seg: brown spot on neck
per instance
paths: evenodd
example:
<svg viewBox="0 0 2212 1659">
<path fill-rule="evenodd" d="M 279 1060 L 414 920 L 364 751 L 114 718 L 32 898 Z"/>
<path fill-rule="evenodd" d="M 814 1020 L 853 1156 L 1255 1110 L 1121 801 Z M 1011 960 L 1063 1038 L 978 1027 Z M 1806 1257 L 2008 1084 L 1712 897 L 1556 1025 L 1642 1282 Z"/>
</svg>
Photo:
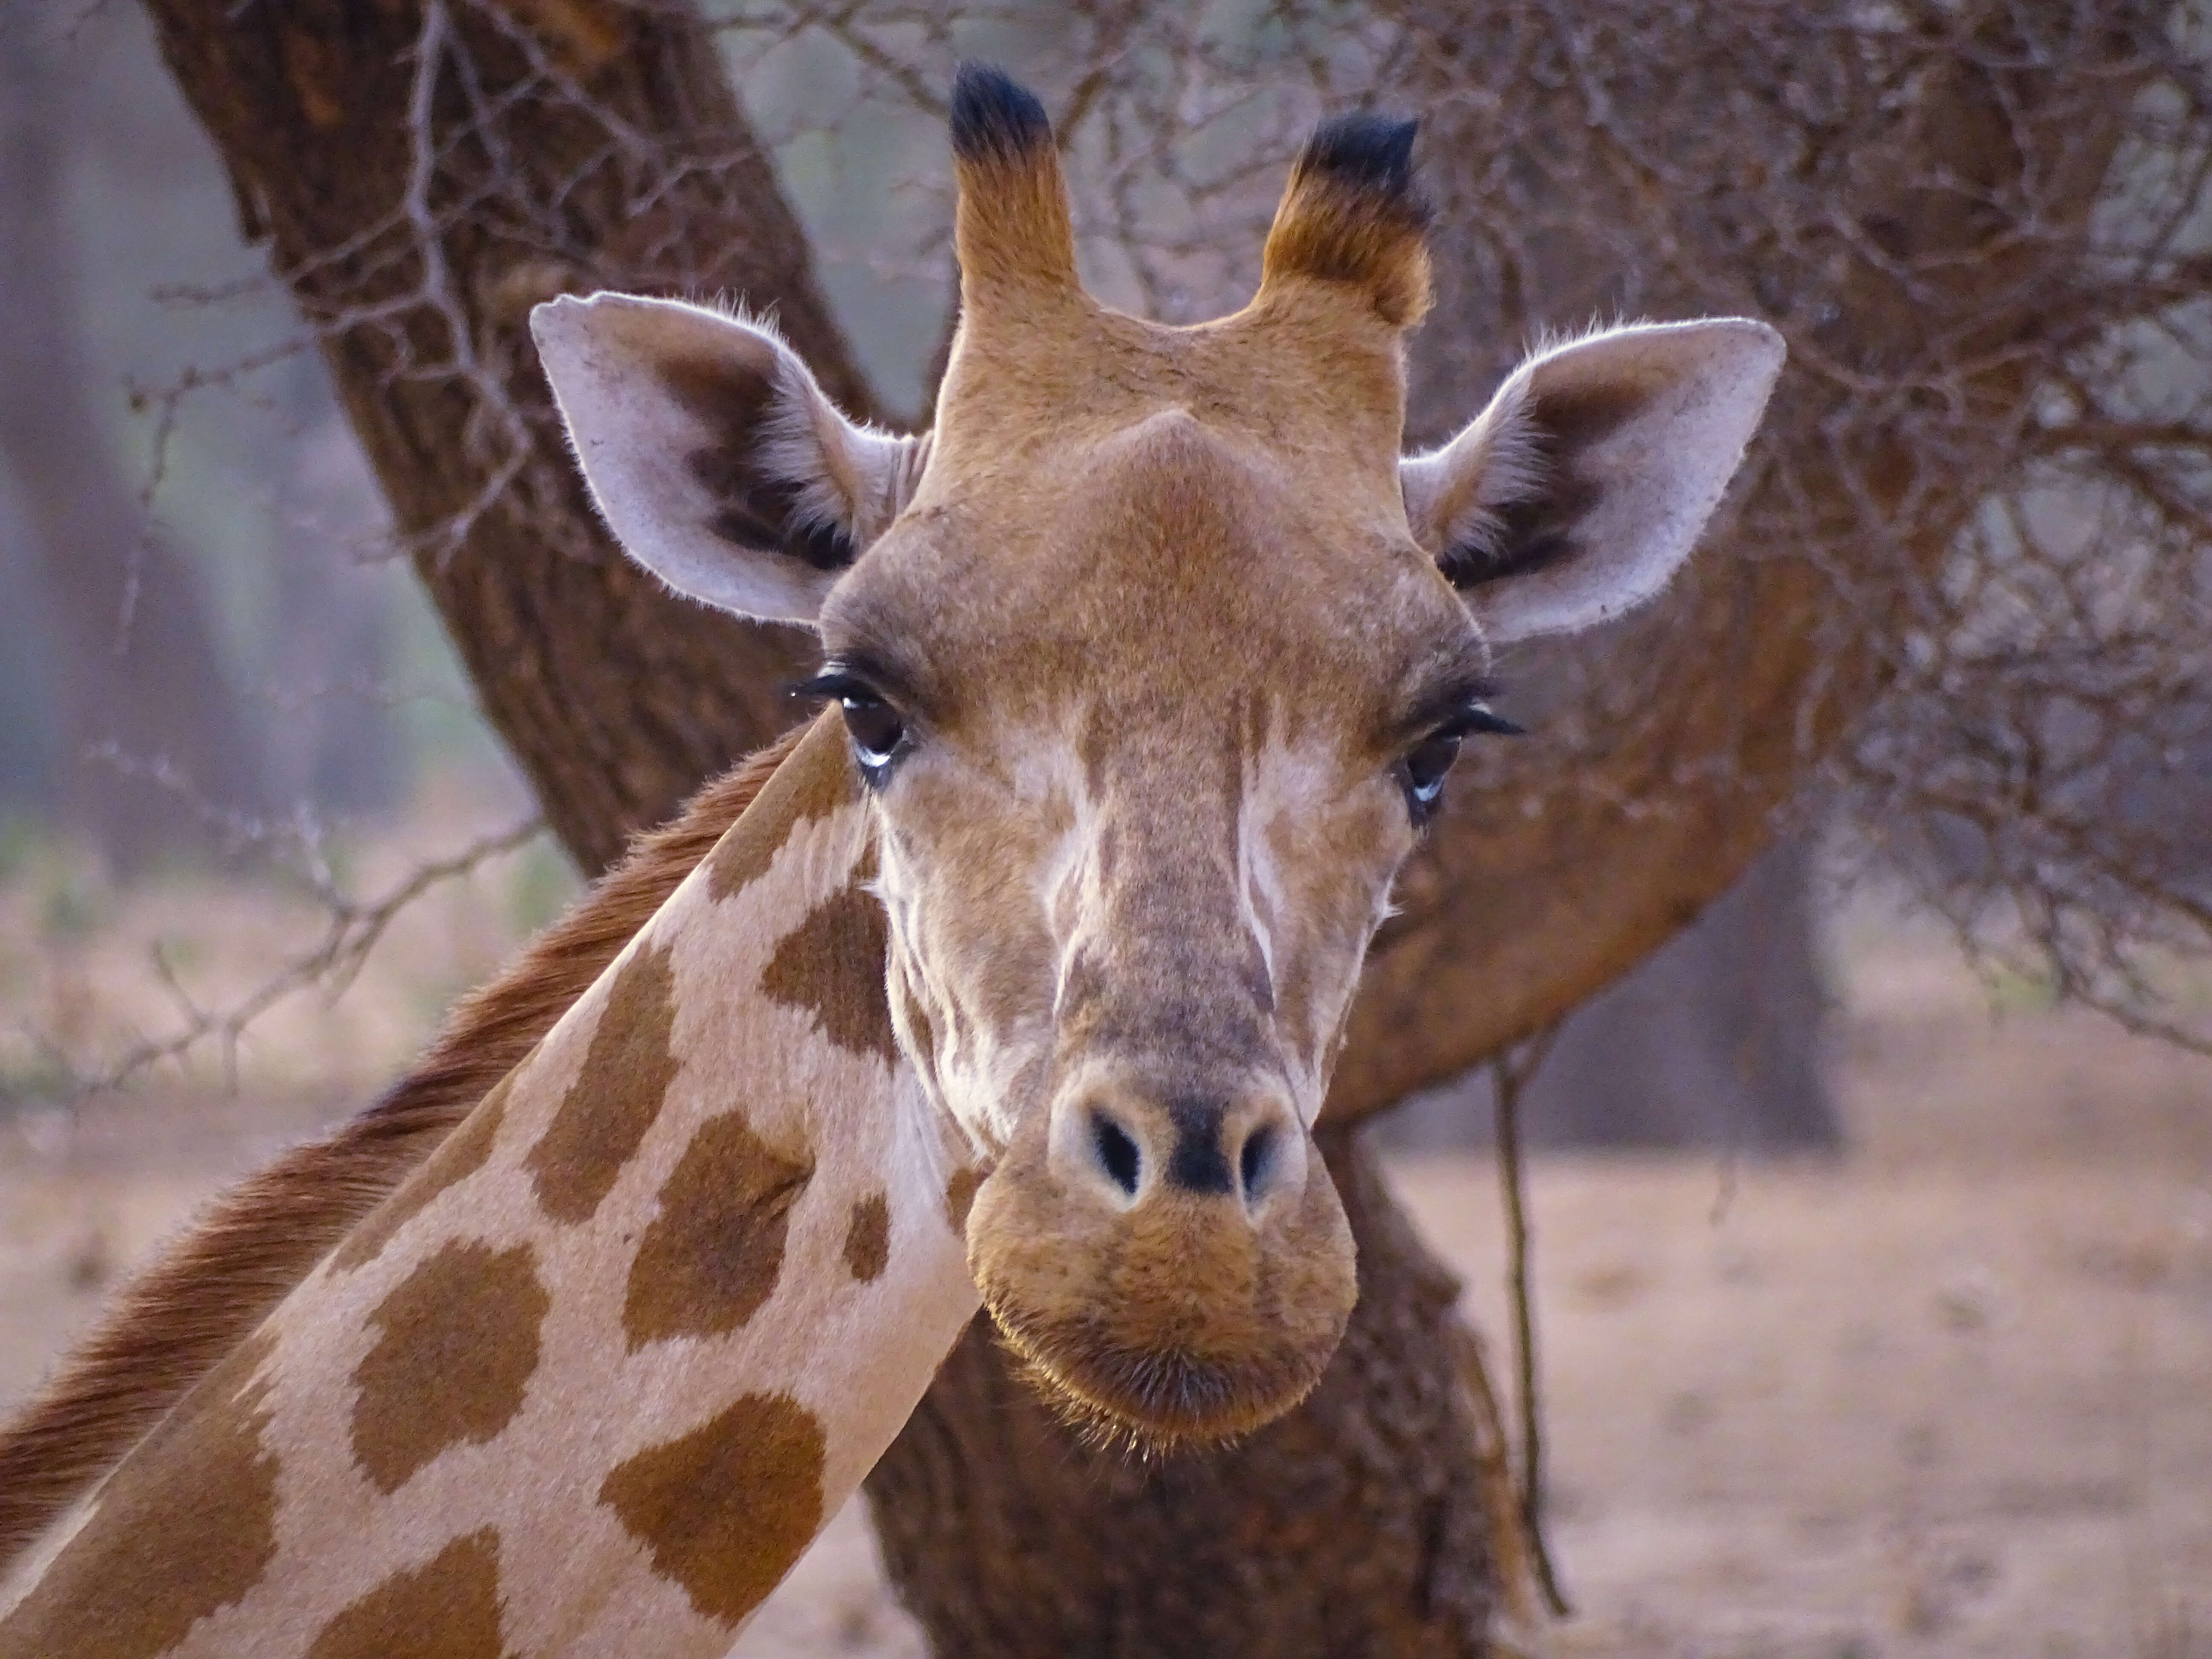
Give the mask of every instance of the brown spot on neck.
<svg viewBox="0 0 2212 1659">
<path fill-rule="evenodd" d="M 840 720 L 834 712 L 824 712 L 806 732 L 763 788 L 750 807 L 719 840 L 707 860 L 709 896 L 718 902 L 730 898 L 765 873 L 795 831 L 807 823 L 827 817 L 855 798 L 859 787 Z"/>
<path fill-rule="evenodd" d="M 0 1620 L 0 1657 L 13 1659 L 154 1659 L 180 1641 L 197 1621 L 240 1601 L 258 1583 L 276 1554 L 276 1458 L 261 1446 L 267 1382 L 255 1378 L 271 1352 L 273 1340 L 262 1333 L 240 1346 L 191 1392 L 109 1479 L 90 1517 L 14 1612 Z"/>
<path fill-rule="evenodd" d="M 887 925 L 882 905 L 856 882 L 821 903 L 778 946 L 761 981 L 762 989 L 774 1000 L 808 1012 L 823 1034 L 839 1047 L 895 1065 L 899 1056 L 886 992 Z"/>
<path fill-rule="evenodd" d="M 666 1337 L 716 1335 L 742 1328 L 772 1294 L 781 1268 L 790 1209 L 804 1191 L 814 1166 L 783 1157 L 763 1142 L 738 1114 L 712 1119 L 699 1129 L 661 1190 L 659 1216 L 647 1230 L 631 1268 L 623 1318 L 631 1350 Z"/>
<path fill-rule="evenodd" d="M 501 1635 L 496 1533 L 487 1528 L 456 1539 L 421 1567 L 396 1574 L 350 1605 L 325 1626 L 308 1650 L 305 1659 L 507 1659 Z"/>
<path fill-rule="evenodd" d="M 350 1425 L 354 1456 L 364 1474 L 381 1491 L 389 1494 L 447 1448 L 462 1442 L 483 1443 L 493 1439 L 521 1407 L 527 1383 L 539 1363 L 539 1328 L 550 1304 L 526 1245 L 500 1252 L 479 1242 L 449 1244 L 414 1270 L 369 1316 L 382 1337 L 353 1374 L 358 1390 Z"/>
<path fill-rule="evenodd" d="M 842 1255 L 854 1279 L 865 1284 L 879 1277 L 889 1262 L 890 1212 L 886 1196 L 879 1192 L 854 1203 Z"/>
<path fill-rule="evenodd" d="M 541 1208 L 556 1220 L 574 1224 L 590 1219 L 644 1138 L 678 1070 L 671 1048 L 674 1016 L 673 979 L 666 949 L 638 948 L 618 971 L 592 1036 L 581 1070 L 564 1097 L 550 1124 L 526 1158 Z"/>
<path fill-rule="evenodd" d="M 487 1161 L 495 1142 L 514 1077 L 511 1071 L 401 1187 L 339 1244 L 332 1257 L 333 1266 L 348 1272 L 374 1259 L 406 1223 L 430 1204 L 441 1193 L 475 1173 Z"/>
<path fill-rule="evenodd" d="M 969 1216 L 975 1194 L 986 1177 L 986 1172 L 972 1167 L 963 1166 L 955 1170 L 948 1182 L 945 1196 L 947 1218 L 955 1235 L 964 1237 Z"/>
<path fill-rule="evenodd" d="M 925 1077 L 935 1080 L 938 1039 L 934 1024 L 927 1006 L 915 991 L 910 970 L 899 972 L 896 981 L 908 1042 L 912 1048 L 917 1066 Z"/>
<path fill-rule="evenodd" d="M 599 1491 L 599 1500 L 615 1510 L 625 1529 L 648 1549 L 656 1571 L 680 1586 L 700 1613 L 734 1626 L 761 1603 L 806 1547 L 821 1525 L 826 1439 L 818 1419 L 787 1395 L 748 1394 L 692 1433 L 641 1452 L 611 1472 Z"/>
</svg>

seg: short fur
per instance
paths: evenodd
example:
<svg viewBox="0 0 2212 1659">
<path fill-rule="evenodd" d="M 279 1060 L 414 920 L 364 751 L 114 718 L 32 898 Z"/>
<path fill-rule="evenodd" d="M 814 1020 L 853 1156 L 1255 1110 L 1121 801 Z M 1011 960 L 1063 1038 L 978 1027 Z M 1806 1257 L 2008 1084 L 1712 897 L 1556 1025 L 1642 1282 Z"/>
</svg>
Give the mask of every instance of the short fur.
<svg viewBox="0 0 2212 1659">
<path fill-rule="evenodd" d="M 223 1194 L 115 1297 L 101 1322 L 0 1431 L 0 1570 L 3 1568 L 162 1417 L 187 1390 L 254 1328 L 315 1263 L 412 1171 L 567 1010 L 750 803 L 807 728 L 802 726 L 702 789 L 671 823 L 637 837 L 627 856 L 572 911 L 534 940 L 499 977 L 461 1000 L 422 1061 L 377 1103 L 326 1138 L 292 1149 Z"/>
<path fill-rule="evenodd" d="M 950 113 L 956 171 L 960 188 L 956 220 L 956 241 L 964 296 L 971 302 L 979 293 L 1012 288 L 1078 295 L 1072 222 L 1050 123 L 1035 98 L 998 70 L 970 63 L 960 66 Z"/>
<path fill-rule="evenodd" d="M 1355 1245 L 1333 1182 L 1310 1179 L 1294 1207 L 1249 1229 L 1211 1226 L 1206 1200 L 1170 1191 L 1126 1219 L 1070 1203 L 1035 1133 L 1018 1139 L 977 1192 L 969 1226 L 969 1267 L 1001 1332 L 1065 1416 L 1097 1437 L 1151 1454 L 1243 1434 L 1286 1412 L 1315 1387 L 1340 1339 L 1356 1297 Z"/>
<path fill-rule="evenodd" d="M 1235 316 L 1176 329 L 1113 313 L 1075 283 L 1065 188 L 1043 112 L 1000 75 L 969 70 L 953 99 L 963 313 L 939 396 L 930 454 L 897 515 L 804 614 L 866 728 L 896 734 L 867 749 L 897 1035 L 935 1103 L 996 1166 L 969 1217 L 969 1264 L 1002 1327 L 1074 1407 L 1154 1440 L 1240 1432 L 1292 1405 L 1327 1362 L 1356 1289 L 1334 1193 L 1310 1139 L 1364 951 L 1425 809 L 1407 781 L 1410 750 L 1449 716 L 1473 732 L 1491 617 L 1577 627 L 1644 595 L 1676 565 L 1741 451 L 1778 356 L 1700 327 L 1555 355 L 1492 422 L 1406 476 L 1404 331 L 1427 303 L 1426 213 L 1412 180 L 1413 125 L 1364 114 L 1325 122 L 1299 157 L 1267 242 L 1261 292 Z M 605 295 L 561 307 L 574 351 L 546 359 L 587 473 L 651 480 L 665 441 L 639 391 L 712 349 L 703 335 L 598 374 L 655 303 Z M 747 592 L 779 587 L 773 556 L 683 534 L 680 479 L 615 523 L 631 556 L 689 591 L 745 615 Z"/>
<path fill-rule="evenodd" d="M 949 112 L 950 139 L 956 159 L 967 164 L 1021 163 L 1041 148 L 1049 147 L 1054 140 L 1050 121 L 1042 104 L 1031 94 L 997 67 L 969 60 L 957 66 Z"/>
<path fill-rule="evenodd" d="M 842 729 L 817 719 L 750 805 L 586 989 L 416 1170 L 125 1455 L 33 1570 L 11 1574 L 0 1630 L 5 1658 L 331 1659 L 404 1652 L 718 1658 L 900 1431 L 979 1303 L 942 1198 L 957 1146 L 887 1038 L 881 919 L 858 909 L 874 866 L 872 820 Z M 848 1265 L 852 1210 L 883 1200 L 888 1245 L 880 1270 L 864 1281 Z"/>
</svg>

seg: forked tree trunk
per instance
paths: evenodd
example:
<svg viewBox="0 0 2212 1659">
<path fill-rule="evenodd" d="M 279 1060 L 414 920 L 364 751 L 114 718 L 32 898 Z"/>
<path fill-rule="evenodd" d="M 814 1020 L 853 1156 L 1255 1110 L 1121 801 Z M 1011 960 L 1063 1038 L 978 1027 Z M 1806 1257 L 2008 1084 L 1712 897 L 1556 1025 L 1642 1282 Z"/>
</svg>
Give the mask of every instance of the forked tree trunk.
<svg viewBox="0 0 2212 1659">
<path fill-rule="evenodd" d="M 769 310 L 841 403 L 865 415 L 870 401 L 819 296 L 800 233 L 726 83 L 707 27 L 682 5 L 595 0 L 394 0 L 374 9 L 319 0 L 237 8 L 222 0 L 146 0 L 181 86 L 231 168 L 244 217 L 325 338 L 335 381 L 491 720 L 530 775 L 565 844 L 592 871 L 708 772 L 768 737 L 783 714 L 772 690 L 804 657 L 801 641 L 672 601 L 613 553 L 586 507 L 538 381 L 523 327 L 528 305 L 556 291 L 602 286 L 734 295 Z M 995 1346 L 973 1331 L 870 1483 L 893 1573 L 946 1654 L 1482 1652 L 1516 1538 L 1492 1514 L 1495 1467 L 1448 1288 L 1370 1168 L 1340 1144 L 1332 1155 L 1361 1237 L 1363 1297 L 1352 1335 L 1310 1403 L 1234 1454 L 1148 1470 L 1087 1453 L 1019 1393 Z M 1546 744 L 1492 760 L 1406 879 L 1406 913 L 1377 945 L 1329 1111 L 1347 1124 L 1548 1023 L 1636 963 L 1726 888 L 1770 838 L 1770 811 L 1804 781 L 1881 676 L 1879 653 L 1832 626 L 1832 585 L 1812 568 L 1711 549 L 1664 617 L 1613 646 L 1614 680 L 1667 692 L 1570 768 Z M 2081 141 L 2017 118 L 2036 88 L 1935 69 L 1844 210 L 1881 224 L 1881 260 L 1843 251 L 1805 334 L 1831 362 L 1905 352 L 1954 318 L 1887 273 L 1902 252 L 1972 252 L 2004 227 L 1905 185 L 1933 155 L 1996 188 Z M 1922 506 L 1905 560 L 1932 563 L 1973 497 L 1975 473 L 1925 478 L 1875 412 L 1838 423 L 1848 375 L 1784 396 L 1784 436 L 1819 435 L 1793 471 L 1767 465 L 1741 525 L 1811 525 L 1843 545 L 1908 490 Z M 1427 143 L 1449 221 L 1498 149 L 1474 112 L 1446 114 Z M 2001 348 L 1955 389 L 1962 419 L 2001 432 L 2026 395 Z M 1416 404 L 1430 429 L 1474 406 L 1480 369 L 1443 356 Z M 2016 267 L 1986 341 L 2032 325 Z M 1444 293 L 1464 301 L 1474 253 L 1445 242 Z M 1449 85 L 1457 6 L 1422 59 Z M 1996 256 L 1953 262 L 1955 284 L 2008 276 Z M 1611 732 L 1615 716 L 1595 695 L 1558 713 Z M 2087 200 L 2102 169 L 2075 165 L 2075 198 Z M 1426 338 L 1469 325 L 1447 304 Z"/>
<path fill-rule="evenodd" d="M 745 298 L 776 318 L 833 398 L 864 417 L 874 410 L 816 285 L 805 238 L 733 99 L 710 32 L 684 8 L 559 0 L 514 8 L 443 0 L 363 6 L 328 0 L 240 8 L 215 0 L 148 0 L 164 55 L 229 170 L 246 235 L 263 242 L 321 340 L 335 387 L 489 719 L 531 780 L 556 833 L 586 872 L 605 866 L 635 830 L 664 820 L 696 784 L 774 736 L 793 715 L 780 688 L 812 666 L 809 640 L 793 629 L 750 626 L 677 598 L 615 550 L 591 509 L 550 405 L 526 330 L 529 308 L 556 294 L 606 287 Z M 526 107 L 484 115 L 505 93 L 536 76 L 545 92 Z"/>
</svg>

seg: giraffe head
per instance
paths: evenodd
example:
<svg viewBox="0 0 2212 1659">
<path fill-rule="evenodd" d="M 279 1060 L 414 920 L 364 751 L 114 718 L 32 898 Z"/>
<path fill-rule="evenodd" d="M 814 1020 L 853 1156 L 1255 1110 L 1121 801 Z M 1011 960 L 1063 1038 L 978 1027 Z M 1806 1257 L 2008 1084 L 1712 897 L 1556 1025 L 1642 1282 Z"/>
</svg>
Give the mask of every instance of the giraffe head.
<svg viewBox="0 0 2212 1659">
<path fill-rule="evenodd" d="M 629 552 L 679 590 L 729 611 L 813 626 L 876 817 L 895 1025 L 934 1099 L 995 1161 L 967 1217 L 969 1263 L 1000 1327 L 1073 1411 L 1152 1442 L 1234 1434 L 1287 1409 L 1317 1380 L 1355 1300 L 1353 1247 L 1311 1137 L 1366 947 L 1462 738 L 1499 726 L 1485 702 L 1494 643 L 1584 627 L 1653 596 L 1680 564 L 1737 464 L 1782 362 L 1778 336 L 1744 319 L 1613 329 L 1540 351 L 1443 449 L 1401 458 L 1405 337 L 1429 301 L 1424 212 L 1411 180 L 1412 125 L 1359 115 L 1322 125 L 1297 161 L 1267 243 L 1258 295 L 1235 316 L 1193 328 L 1158 326 L 1104 309 L 1078 283 L 1069 210 L 1049 125 L 1034 99 L 995 72 L 967 69 L 953 100 L 962 320 L 929 435 L 891 437 L 848 422 L 767 327 L 690 305 L 613 295 L 553 301 L 533 319 L 544 362 L 596 498 Z"/>
</svg>

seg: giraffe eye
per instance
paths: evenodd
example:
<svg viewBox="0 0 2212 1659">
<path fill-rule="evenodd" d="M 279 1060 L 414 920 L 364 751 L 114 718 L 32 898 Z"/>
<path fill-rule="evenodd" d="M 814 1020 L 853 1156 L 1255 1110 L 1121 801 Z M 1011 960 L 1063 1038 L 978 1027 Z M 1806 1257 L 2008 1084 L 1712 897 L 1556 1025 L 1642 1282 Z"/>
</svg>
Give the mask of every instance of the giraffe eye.
<svg viewBox="0 0 2212 1659">
<path fill-rule="evenodd" d="M 856 759 L 871 783 L 880 783 L 898 752 L 907 744 L 908 734 L 905 717 L 865 680 L 845 668 L 834 666 L 821 675 L 788 688 L 793 695 L 836 699 L 853 744 Z"/>
<path fill-rule="evenodd" d="M 1441 799 L 1447 774 L 1460 751 L 1462 739 L 1460 731 L 1446 730 L 1431 734 L 1409 751 L 1401 763 L 1401 780 L 1416 820 L 1425 819 Z"/>
<path fill-rule="evenodd" d="M 874 695 L 856 690 L 846 692 L 840 699 L 841 708 L 860 763 L 866 769 L 874 774 L 887 767 L 907 738 L 904 720 L 895 708 Z"/>
<path fill-rule="evenodd" d="M 1447 775 L 1457 757 L 1465 737 L 1470 733 L 1521 735 L 1525 729 L 1498 714 L 1480 701 L 1474 701 L 1417 744 L 1399 763 L 1398 773 L 1415 825 L 1425 823 L 1440 801 Z"/>
</svg>

